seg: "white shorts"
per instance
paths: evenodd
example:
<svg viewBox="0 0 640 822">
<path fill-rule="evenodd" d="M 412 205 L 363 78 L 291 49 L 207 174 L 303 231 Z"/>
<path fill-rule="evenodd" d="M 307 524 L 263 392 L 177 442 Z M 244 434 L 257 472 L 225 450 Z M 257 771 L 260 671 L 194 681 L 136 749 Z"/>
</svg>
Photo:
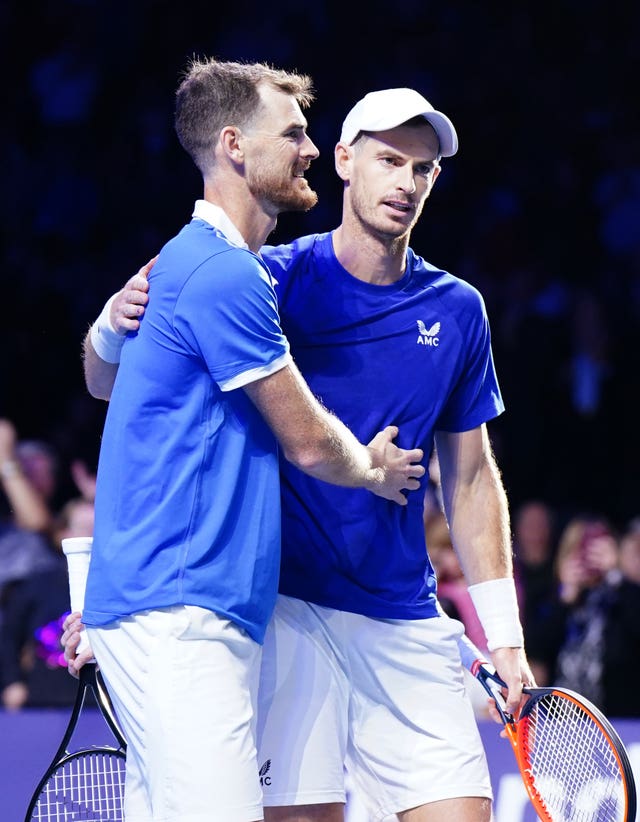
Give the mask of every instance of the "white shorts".
<svg viewBox="0 0 640 822">
<path fill-rule="evenodd" d="M 344 766 L 373 819 L 381 820 L 413 807 L 445 799 L 463 797 L 492 797 L 488 767 L 472 706 L 468 696 L 456 640 L 463 630 L 461 623 L 446 616 L 420 620 L 385 620 L 329 609 L 281 596 L 268 630 L 263 652 L 258 711 L 258 751 L 265 806 L 272 806 L 345 802 Z"/>
<path fill-rule="evenodd" d="M 253 822 L 263 817 L 255 747 L 255 707 L 261 647 L 235 624 L 205 609 L 193 606 L 178 606 L 173 608 L 144 612 L 100 628 L 88 628 L 88 636 L 128 742 L 125 796 L 125 817 L 128 822 L 208 822 L 212 819 L 223 819 L 227 822 Z"/>
</svg>

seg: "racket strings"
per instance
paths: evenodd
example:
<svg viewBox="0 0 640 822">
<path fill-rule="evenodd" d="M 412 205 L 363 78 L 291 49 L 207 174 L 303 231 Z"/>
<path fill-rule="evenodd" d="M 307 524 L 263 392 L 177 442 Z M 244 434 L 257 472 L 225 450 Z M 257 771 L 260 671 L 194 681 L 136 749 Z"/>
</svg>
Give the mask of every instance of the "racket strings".
<svg viewBox="0 0 640 822">
<path fill-rule="evenodd" d="M 67 760 L 56 769 L 42 789 L 31 818 L 35 822 L 122 822 L 125 772 L 125 758 L 115 753 L 100 751 L 92 751 L 79 754 Z"/>
<path fill-rule="evenodd" d="M 625 811 L 625 790 L 617 759 L 612 745 L 592 716 L 568 698 L 554 693 L 541 698 L 519 728 L 525 750 L 525 757 L 534 789 L 542 800 L 553 822 L 622 822 Z"/>
</svg>

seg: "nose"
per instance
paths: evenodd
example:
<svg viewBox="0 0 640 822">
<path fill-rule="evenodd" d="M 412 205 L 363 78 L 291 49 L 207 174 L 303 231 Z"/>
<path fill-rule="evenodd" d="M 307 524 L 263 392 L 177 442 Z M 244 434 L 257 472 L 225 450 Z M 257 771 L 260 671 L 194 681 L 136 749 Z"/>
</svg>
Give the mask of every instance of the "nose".
<svg viewBox="0 0 640 822">
<path fill-rule="evenodd" d="M 397 187 L 405 193 L 412 194 L 416 191 L 416 184 L 412 166 L 408 164 L 398 168 L 397 183 Z"/>
<path fill-rule="evenodd" d="M 319 155 L 320 152 L 309 136 L 305 133 L 305 138 L 302 147 L 301 152 L 302 156 L 306 157 L 310 160 L 316 159 Z"/>
</svg>

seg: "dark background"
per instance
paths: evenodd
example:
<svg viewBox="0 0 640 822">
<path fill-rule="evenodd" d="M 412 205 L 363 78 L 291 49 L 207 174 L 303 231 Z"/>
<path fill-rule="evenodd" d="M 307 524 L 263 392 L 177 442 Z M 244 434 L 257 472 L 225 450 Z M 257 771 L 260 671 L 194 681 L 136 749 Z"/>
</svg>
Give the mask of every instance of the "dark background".
<svg viewBox="0 0 640 822">
<path fill-rule="evenodd" d="M 445 165 L 411 245 L 432 263 L 472 282 L 484 295 L 491 320 L 496 364 L 508 411 L 490 428 L 513 507 L 530 497 L 542 498 L 563 514 L 587 510 L 600 511 L 622 526 L 639 513 L 638 378 L 640 371 L 640 143 L 637 82 L 640 75 L 640 4 L 565 0 L 552 3 L 431 2 L 408 0 L 363 3 L 203 2 L 63 0 L 55 3 L 0 2 L 3 113 L 0 126 L 2 157 L 1 237 L 0 414 L 13 420 L 21 438 L 42 438 L 56 446 L 64 465 L 77 456 L 95 466 L 105 405 L 87 396 L 83 386 L 80 356 L 81 338 L 108 296 L 188 220 L 202 183 L 172 131 L 173 92 L 190 55 L 265 61 L 313 75 L 318 99 L 309 112 L 310 134 L 322 152 L 308 176 L 321 201 L 309 215 L 284 215 L 270 241 L 286 241 L 301 233 L 330 229 L 339 223 L 340 187 L 333 170 L 332 151 L 346 112 L 366 91 L 397 86 L 414 86 L 453 119 L 460 137 L 460 152 Z"/>
</svg>

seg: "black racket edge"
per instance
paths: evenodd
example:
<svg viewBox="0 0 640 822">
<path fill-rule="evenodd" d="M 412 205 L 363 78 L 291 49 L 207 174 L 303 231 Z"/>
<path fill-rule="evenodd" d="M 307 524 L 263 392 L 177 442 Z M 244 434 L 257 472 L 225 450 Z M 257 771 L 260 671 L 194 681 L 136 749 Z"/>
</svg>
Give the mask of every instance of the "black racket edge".
<svg viewBox="0 0 640 822">
<path fill-rule="evenodd" d="M 107 690 L 99 669 L 95 663 L 90 663 L 92 670 L 86 675 L 93 678 L 92 688 L 97 705 L 104 719 L 122 751 L 126 753 L 127 744 L 123 733 L 118 722 Z M 88 666 L 84 665 L 80 674 Z"/>
<path fill-rule="evenodd" d="M 126 741 L 118 724 L 107 692 L 95 662 L 85 664 L 80 670 L 78 687 L 71 714 L 61 742 L 43 776 L 37 786 L 30 801 L 25 818 L 25 822 L 31 822 L 33 813 L 45 786 L 57 770 L 71 760 L 87 754 L 96 754 L 115 755 L 126 760 Z M 113 735 L 119 747 L 102 746 L 83 749 L 69 754 L 67 747 L 71 739 L 84 704 L 88 691 L 93 693 L 97 705 L 103 718 Z"/>
<path fill-rule="evenodd" d="M 25 818 L 25 822 L 32 822 L 34 813 L 49 781 L 53 778 L 58 771 L 62 769 L 70 762 L 74 760 L 83 758 L 88 755 L 93 756 L 105 756 L 116 757 L 126 763 L 126 753 L 122 748 L 118 748 L 106 746 L 96 746 L 98 747 L 85 748 L 63 756 L 60 760 L 52 762 L 36 788 L 30 802 Z"/>
<path fill-rule="evenodd" d="M 569 689 L 558 687 L 524 687 L 523 692 L 533 698 L 524 705 L 518 719 L 526 717 L 534 708 L 535 703 L 546 696 L 556 693 L 566 696 L 581 706 L 587 713 L 591 714 L 596 723 L 601 727 L 614 749 L 622 768 L 623 775 L 627 788 L 628 805 L 625 822 L 635 822 L 637 805 L 637 792 L 634 775 L 626 748 L 619 735 L 611 723 L 598 707 L 580 694 Z M 507 687 L 501 677 L 485 663 L 479 661 L 472 672 L 494 701 L 497 709 L 504 723 L 514 724 L 516 720 L 513 716 L 504 710 L 491 683 L 503 688 Z"/>
</svg>

